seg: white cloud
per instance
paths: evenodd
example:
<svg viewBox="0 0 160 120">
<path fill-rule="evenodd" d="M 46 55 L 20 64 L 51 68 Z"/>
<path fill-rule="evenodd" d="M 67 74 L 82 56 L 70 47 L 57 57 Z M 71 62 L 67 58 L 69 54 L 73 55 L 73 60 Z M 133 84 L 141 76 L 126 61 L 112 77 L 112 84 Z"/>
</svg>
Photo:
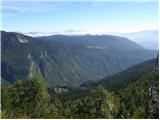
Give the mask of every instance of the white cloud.
<svg viewBox="0 0 160 120">
<path fill-rule="evenodd" d="M 34 37 L 41 36 L 46 36 L 59 34 L 68 35 L 78 35 L 89 34 L 90 32 L 86 30 L 82 30 L 78 29 L 77 30 L 71 29 L 63 31 L 59 31 L 55 32 L 57 31 L 53 32 L 27 32 L 23 33 L 23 34 Z"/>
</svg>

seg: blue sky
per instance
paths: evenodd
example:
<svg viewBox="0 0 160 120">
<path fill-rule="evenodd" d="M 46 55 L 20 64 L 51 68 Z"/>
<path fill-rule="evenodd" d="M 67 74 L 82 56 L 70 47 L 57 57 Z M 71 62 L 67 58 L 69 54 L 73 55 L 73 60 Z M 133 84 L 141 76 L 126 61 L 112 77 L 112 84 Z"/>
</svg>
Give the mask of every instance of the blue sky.
<svg viewBox="0 0 160 120">
<path fill-rule="evenodd" d="M 45 0 L 17 0 L 19 1 L 11 0 L 3 0 L 1 5 L 2 11 L 2 29 L 8 31 L 29 32 L 51 32 L 56 34 L 61 33 L 89 33 L 94 34 L 112 32 L 131 32 L 145 30 L 158 29 L 158 2 L 155 0 L 103 0 L 99 2 L 95 0 L 85 1 L 87 0 L 76 1 L 76 2 L 64 0 L 63 1 Z"/>
</svg>

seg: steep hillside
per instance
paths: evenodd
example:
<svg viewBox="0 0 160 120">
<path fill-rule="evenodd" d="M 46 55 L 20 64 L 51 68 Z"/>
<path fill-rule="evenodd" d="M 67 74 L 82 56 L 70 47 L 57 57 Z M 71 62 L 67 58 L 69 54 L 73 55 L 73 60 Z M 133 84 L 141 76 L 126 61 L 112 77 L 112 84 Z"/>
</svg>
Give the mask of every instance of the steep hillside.
<svg viewBox="0 0 160 120">
<path fill-rule="evenodd" d="M 11 83 L 12 83 L 16 80 L 14 79 L 23 79 L 31 74 L 32 62 L 38 59 L 35 59 L 40 57 L 39 55 L 44 52 L 45 44 L 43 41 L 37 41 L 33 38 L 16 33 L 11 33 L 3 32 L 2 30 L 1 35 L 2 39 L 1 43 L 2 49 L 2 54 L 1 65 L 2 69 L 1 74 L 2 74 L 2 78 Z M 39 62 L 38 60 L 37 62 Z"/>
<path fill-rule="evenodd" d="M 125 38 L 116 36 L 105 35 L 97 36 L 88 35 L 80 36 L 67 36 L 57 35 L 48 37 L 34 38 L 17 33 L 7 32 L 2 32 L 2 59 L 1 63 L 2 67 L 2 78 L 12 84 L 16 79 L 24 79 L 27 77 L 31 77 L 38 73 L 43 79 L 45 79 L 48 86 L 63 85 L 73 86 L 77 86 L 88 80 L 97 80 L 102 78 L 113 74 L 123 70 L 130 66 L 141 62 L 155 57 L 158 51 L 147 50 Z"/>
<path fill-rule="evenodd" d="M 104 85 L 111 90 L 116 90 L 121 89 L 127 87 L 127 85 L 137 80 L 144 74 L 150 71 L 155 67 L 156 63 L 156 59 L 152 59 L 136 65 L 134 65 L 121 72 L 115 74 L 111 76 L 106 77 L 98 81 L 88 81 L 82 84 L 81 87 L 84 88 L 93 88 L 101 84 Z"/>
</svg>

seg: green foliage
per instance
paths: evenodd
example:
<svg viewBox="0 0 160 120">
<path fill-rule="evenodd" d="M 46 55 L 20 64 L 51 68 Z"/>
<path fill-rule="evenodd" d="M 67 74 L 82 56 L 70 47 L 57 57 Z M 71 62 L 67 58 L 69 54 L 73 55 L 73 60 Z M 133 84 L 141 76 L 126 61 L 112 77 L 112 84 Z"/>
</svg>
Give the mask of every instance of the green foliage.
<svg viewBox="0 0 160 120">
<path fill-rule="evenodd" d="M 95 110 L 96 118 L 111 118 L 112 107 L 111 109 L 110 104 L 111 104 L 110 101 L 111 95 L 106 89 L 101 86 L 96 87 L 98 88 L 92 90 L 91 93 L 92 91 L 92 98 L 93 98 L 95 102 L 95 103 L 96 112 Z"/>
<path fill-rule="evenodd" d="M 120 98 L 120 109 L 117 117 L 120 118 L 135 118 L 139 119 L 141 118 L 145 118 L 145 103 L 146 99 L 145 96 L 146 92 L 151 84 L 150 80 L 157 80 L 158 71 L 157 70 L 156 74 L 154 70 L 149 72 L 148 73 L 143 75 L 140 79 L 132 84 L 131 84 L 126 88 L 124 90 L 120 90 L 118 94 Z M 159 90 L 158 86 L 157 89 Z M 158 96 L 158 93 L 157 94 Z"/>
<path fill-rule="evenodd" d="M 14 85 L 6 86 L 2 88 L 2 118 L 23 118 L 21 117 L 37 118 L 45 117 L 47 118 L 50 111 L 49 111 L 50 109 L 49 108 L 53 105 L 50 105 L 50 97 L 46 89 L 43 81 L 37 76 L 33 78 L 31 78 L 25 81 L 19 80 L 18 79 Z"/>
</svg>

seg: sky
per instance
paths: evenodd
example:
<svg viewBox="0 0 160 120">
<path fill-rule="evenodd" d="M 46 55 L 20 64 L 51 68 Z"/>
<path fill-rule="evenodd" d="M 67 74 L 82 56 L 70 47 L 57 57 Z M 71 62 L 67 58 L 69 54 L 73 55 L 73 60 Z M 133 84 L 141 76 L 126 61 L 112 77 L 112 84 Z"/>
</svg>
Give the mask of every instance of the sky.
<svg viewBox="0 0 160 120">
<path fill-rule="evenodd" d="M 44 33 L 61 34 L 81 34 L 85 33 L 96 34 L 104 34 L 110 32 L 133 32 L 145 30 L 150 30 L 158 28 L 158 0 L 98 0 L 67 0 L 10 0 L 2 0 L 1 6 L 2 30 L 9 31 L 13 31 L 25 33 L 38 34 Z"/>
</svg>

